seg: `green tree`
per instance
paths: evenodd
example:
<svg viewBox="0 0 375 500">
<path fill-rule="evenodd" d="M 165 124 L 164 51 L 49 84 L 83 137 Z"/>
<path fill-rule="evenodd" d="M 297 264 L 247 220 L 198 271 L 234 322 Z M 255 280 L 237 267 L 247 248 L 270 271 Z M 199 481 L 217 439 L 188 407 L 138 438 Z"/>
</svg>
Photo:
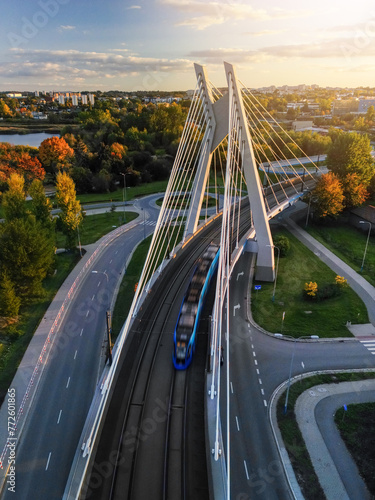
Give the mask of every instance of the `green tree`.
<svg viewBox="0 0 375 500">
<path fill-rule="evenodd" d="M 38 223 L 33 215 L 29 215 L 23 219 L 14 219 L 5 223 L 1 229 L 0 236 L 0 253 L 1 271 L 6 272 L 15 287 L 16 294 L 22 298 L 28 298 L 42 294 L 42 282 L 50 269 L 51 269 L 54 257 L 54 247 L 52 239 L 46 230 Z"/>
<path fill-rule="evenodd" d="M 345 199 L 345 204 L 346 208 L 351 208 L 356 207 L 361 205 L 365 202 L 369 195 L 368 191 L 360 181 L 358 174 L 354 173 L 348 173 L 343 180 L 343 191 Z"/>
<path fill-rule="evenodd" d="M 66 237 L 66 249 L 70 250 L 76 248 L 76 232 L 83 218 L 81 206 L 79 200 L 76 199 L 76 191 L 73 179 L 64 172 L 58 172 L 56 179 L 56 202 L 61 211 L 59 215 L 59 218 L 62 230 Z"/>
<path fill-rule="evenodd" d="M 375 109 L 373 105 L 372 105 L 367 109 L 366 116 L 366 120 L 371 121 L 369 122 L 375 121 Z"/>
<path fill-rule="evenodd" d="M 344 200 L 343 187 L 337 176 L 331 172 L 326 173 L 328 174 L 323 174 L 319 179 L 314 190 L 312 192 L 312 200 L 311 204 L 314 212 L 319 218 L 324 218 L 328 216 L 336 217 L 340 214 L 344 207 Z"/>
<path fill-rule="evenodd" d="M 287 255 L 290 249 L 290 243 L 289 238 L 283 235 L 276 235 L 274 239 L 273 238 L 274 246 L 275 246 L 279 248 L 280 252 L 280 256 L 282 257 Z"/>
<path fill-rule="evenodd" d="M 333 141 L 327 153 L 327 167 L 341 179 L 344 179 L 348 173 L 356 173 L 359 177 L 361 183 L 366 187 L 369 185 L 371 179 L 375 173 L 374 161 L 371 155 L 371 148 L 369 136 L 355 133 L 348 133 L 346 134 L 338 134 Z"/>
<path fill-rule="evenodd" d="M 20 298 L 16 296 L 15 287 L 5 271 L 0 278 L 0 316 L 5 317 L 13 318 L 17 316 L 20 308 L 21 302 Z"/>
<path fill-rule="evenodd" d="M 42 182 L 36 179 L 30 184 L 29 193 L 32 199 L 31 210 L 35 216 L 36 220 L 40 222 L 42 226 L 46 227 L 47 229 L 52 230 L 53 226 L 53 220 L 51 212 L 52 206 L 50 199 L 46 197 L 44 188 Z"/>
<path fill-rule="evenodd" d="M 26 215 L 25 191 L 24 186 L 25 182 L 23 176 L 13 173 L 8 180 L 8 191 L 4 193 L 2 203 L 5 219 L 7 221 L 19 218 L 24 218 Z"/>
</svg>

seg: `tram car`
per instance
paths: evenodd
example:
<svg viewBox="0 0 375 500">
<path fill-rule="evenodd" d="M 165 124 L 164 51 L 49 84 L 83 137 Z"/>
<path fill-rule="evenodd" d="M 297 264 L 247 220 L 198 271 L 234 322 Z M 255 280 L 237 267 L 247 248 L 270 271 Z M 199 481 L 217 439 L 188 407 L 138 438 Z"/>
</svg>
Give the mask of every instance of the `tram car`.
<svg viewBox="0 0 375 500">
<path fill-rule="evenodd" d="M 199 259 L 186 293 L 183 299 L 174 333 L 174 340 L 173 363 L 175 368 L 179 370 L 184 370 L 190 365 L 195 348 L 196 336 L 202 308 L 204 304 L 205 297 L 212 278 L 217 268 L 219 256 L 219 246 L 211 244 L 205 251 L 202 257 Z"/>
</svg>

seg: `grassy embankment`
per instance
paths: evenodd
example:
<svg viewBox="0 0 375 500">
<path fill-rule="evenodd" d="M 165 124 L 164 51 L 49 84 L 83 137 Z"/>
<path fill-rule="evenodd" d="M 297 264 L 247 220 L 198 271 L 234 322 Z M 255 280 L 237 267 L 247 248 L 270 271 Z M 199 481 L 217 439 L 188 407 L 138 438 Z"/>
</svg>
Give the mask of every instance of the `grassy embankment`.
<svg viewBox="0 0 375 500">
<path fill-rule="evenodd" d="M 346 337 L 351 335 L 345 325 L 348 320 L 353 323 L 368 323 L 368 317 L 366 308 L 361 300 L 349 287 L 343 290 L 339 295 L 319 301 L 306 300 L 303 293 L 305 283 L 312 281 L 318 283 L 318 289 L 327 284 L 335 283 L 335 273 L 330 269 L 316 256 L 285 229 L 277 229 L 272 234 L 283 234 L 289 238 L 291 245 L 288 255 L 280 258 L 276 285 L 275 302 L 272 301 L 274 283 L 259 283 L 255 281 L 254 285 L 261 284 L 261 291 L 252 291 L 252 311 L 254 319 L 260 326 L 273 333 L 280 332 L 296 337 L 307 335 L 318 335 L 322 337 Z M 282 319 L 284 310 L 286 315 L 283 323 Z"/>
<path fill-rule="evenodd" d="M 356 271 L 360 273 L 367 239 L 369 226 L 367 223 L 363 225 L 366 230 L 362 231 L 348 224 L 344 218 L 342 218 L 330 224 L 322 225 L 309 224 L 306 228 L 303 223 L 305 222 L 301 221 L 305 230 Z M 363 269 L 361 274 L 369 283 L 375 286 L 375 238 L 374 231 L 369 240 Z"/>
<path fill-rule="evenodd" d="M 351 404 L 347 406 L 347 412 L 343 408 L 339 408 L 335 415 L 335 422 L 348 449 L 357 465 L 360 475 L 364 480 L 371 494 L 375 499 L 375 403 L 364 403 L 362 404 Z"/>
</svg>

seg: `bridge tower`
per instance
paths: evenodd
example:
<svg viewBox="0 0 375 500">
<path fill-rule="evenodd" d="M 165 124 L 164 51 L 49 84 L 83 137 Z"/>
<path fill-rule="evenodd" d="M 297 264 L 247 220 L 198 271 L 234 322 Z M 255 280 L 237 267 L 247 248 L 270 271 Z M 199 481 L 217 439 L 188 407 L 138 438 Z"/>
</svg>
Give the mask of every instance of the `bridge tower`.
<svg viewBox="0 0 375 500">
<path fill-rule="evenodd" d="M 201 105 L 205 114 L 207 125 L 204 134 L 195 176 L 193 183 L 190 203 L 185 230 L 184 239 L 195 232 L 197 228 L 212 158 L 214 151 L 227 137 L 231 136 L 232 128 L 236 127 L 237 147 L 240 152 L 243 174 L 246 181 L 248 194 L 256 236 L 254 249 L 257 253 L 257 261 L 255 279 L 263 281 L 273 281 L 275 277 L 274 272 L 274 259 L 273 244 L 259 176 L 254 156 L 252 140 L 247 121 L 240 87 L 233 65 L 224 63 L 229 92 L 215 101 L 213 98 L 205 68 L 195 63 L 195 69 L 199 90 Z M 230 159 L 234 153 L 232 149 L 232 141 L 228 139 L 227 155 L 227 171 L 230 165 Z"/>
</svg>

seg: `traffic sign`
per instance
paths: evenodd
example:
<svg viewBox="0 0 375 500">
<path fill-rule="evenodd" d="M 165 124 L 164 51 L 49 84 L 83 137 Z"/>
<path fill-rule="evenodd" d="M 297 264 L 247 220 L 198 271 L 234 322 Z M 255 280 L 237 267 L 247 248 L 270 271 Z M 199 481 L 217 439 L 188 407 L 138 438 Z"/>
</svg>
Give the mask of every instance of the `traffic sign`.
<svg viewBox="0 0 375 500">
<path fill-rule="evenodd" d="M 260 290 L 261 289 L 261 285 L 256 285 L 254 286 L 255 290 Z"/>
</svg>

